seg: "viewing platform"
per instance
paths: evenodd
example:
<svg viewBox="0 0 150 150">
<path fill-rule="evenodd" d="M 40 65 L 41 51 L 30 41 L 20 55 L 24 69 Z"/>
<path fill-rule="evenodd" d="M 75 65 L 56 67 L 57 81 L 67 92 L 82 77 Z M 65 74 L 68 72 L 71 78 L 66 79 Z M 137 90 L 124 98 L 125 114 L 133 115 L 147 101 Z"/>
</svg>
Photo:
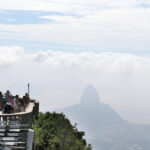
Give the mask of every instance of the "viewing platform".
<svg viewBox="0 0 150 150">
<path fill-rule="evenodd" d="M 33 144 L 33 140 L 34 132 L 31 128 L 34 121 L 34 119 L 36 119 L 38 118 L 39 106 L 39 102 L 30 99 L 28 104 L 25 108 L 24 112 L 8 113 L 2 113 L 2 110 L 0 113 L 0 150 L 18 150 L 22 149 L 23 150 L 32 150 Z"/>
</svg>

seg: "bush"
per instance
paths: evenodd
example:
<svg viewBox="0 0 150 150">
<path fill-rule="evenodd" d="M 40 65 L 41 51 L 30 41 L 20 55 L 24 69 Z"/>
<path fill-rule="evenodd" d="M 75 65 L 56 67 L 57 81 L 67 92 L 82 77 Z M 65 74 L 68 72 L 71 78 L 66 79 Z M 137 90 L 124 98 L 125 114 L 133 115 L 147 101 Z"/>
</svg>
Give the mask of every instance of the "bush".
<svg viewBox="0 0 150 150">
<path fill-rule="evenodd" d="M 33 126 L 35 132 L 34 141 L 34 149 L 37 150 L 92 150 L 91 145 L 89 145 L 87 146 L 86 140 L 82 137 L 84 136 L 84 132 L 79 132 L 76 127 L 76 125 L 74 126 L 70 123 L 69 119 L 67 119 L 63 113 L 54 113 L 46 112 L 45 114 L 43 113 L 39 113 L 39 118 L 36 122 L 35 120 L 34 128 Z"/>
</svg>

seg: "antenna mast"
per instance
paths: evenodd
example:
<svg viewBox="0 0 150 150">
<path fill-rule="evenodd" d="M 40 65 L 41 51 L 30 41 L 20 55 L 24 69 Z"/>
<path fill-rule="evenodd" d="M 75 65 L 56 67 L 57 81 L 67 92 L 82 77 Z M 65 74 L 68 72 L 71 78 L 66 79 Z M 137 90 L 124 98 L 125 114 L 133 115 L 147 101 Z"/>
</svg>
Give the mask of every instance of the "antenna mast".
<svg viewBox="0 0 150 150">
<path fill-rule="evenodd" d="M 31 97 L 29 96 L 30 92 L 30 84 L 28 82 L 28 96 Z"/>
</svg>

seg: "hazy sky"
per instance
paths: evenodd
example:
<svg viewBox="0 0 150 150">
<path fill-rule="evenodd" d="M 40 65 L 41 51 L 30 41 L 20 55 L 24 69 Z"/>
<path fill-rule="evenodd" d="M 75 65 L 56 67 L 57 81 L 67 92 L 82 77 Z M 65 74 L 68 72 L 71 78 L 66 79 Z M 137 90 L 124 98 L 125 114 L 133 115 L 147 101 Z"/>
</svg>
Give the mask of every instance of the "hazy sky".
<svg viewBox="0 0 150 150">
<path fill-rule="evenodd" d="M 74 0 L 0 0 L 0 44 L 8 46 L 9 45 L 17 45 L 22 46 L 28 51 L 45 50 L 49 49 L 62 51 L 73 52 L 89 51 L 102 52 L 110 51 L 117 52 L 125 52 L 137 54 L 149 54 L 150 40 L 150 0 L 82 0 L 78 1 Z"/>
<path fill-rule="evenodd" d="M 79 103 L 81 93 L 88 84 L 93 84 L 99 92 L 101 100 L 99 101 L 109 104 L 122 116 L 126 119 L 134 122 L 145 123 L 150 123 L 150 96 L 149 92 L 150 86 L 150 33 L 150 0 L 90 0 L 92 1 L 84 0 L 77 1 L 75 0 L 0 0 L 0 88 L 3 92 L 9 88 L 14 94 L 18 93 L 22 95 L 26 89 L 26 85 L 29 81 L 31 85 L 32 96 L 40 100 L 42 111 L 54 109 Z"/>
</svg>

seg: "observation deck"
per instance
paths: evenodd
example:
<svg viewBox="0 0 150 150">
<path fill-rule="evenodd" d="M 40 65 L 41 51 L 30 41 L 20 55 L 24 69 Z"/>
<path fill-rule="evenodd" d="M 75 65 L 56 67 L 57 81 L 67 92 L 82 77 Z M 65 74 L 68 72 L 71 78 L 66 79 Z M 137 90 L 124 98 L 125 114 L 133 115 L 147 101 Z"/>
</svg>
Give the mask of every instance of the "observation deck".
<svg viewBox="0 0 150 150">
<path fill-rule="evenodd" d="M 2 114 L 2 112 L 0 112 L 0 150 L 21 150 L 19 149 L 26 150 L 32 150 L 34 130 L 31 130 L 32 124 L 33 126 L 34 119 L 36 119 L 38 118 L 39 106 L 39 102 L 35 101 L 37 100 L 31 100 L 30 98 L 30 101 L 24 112 L 20 112 L 7 114 L 7 113 Z"/>
</svg>

